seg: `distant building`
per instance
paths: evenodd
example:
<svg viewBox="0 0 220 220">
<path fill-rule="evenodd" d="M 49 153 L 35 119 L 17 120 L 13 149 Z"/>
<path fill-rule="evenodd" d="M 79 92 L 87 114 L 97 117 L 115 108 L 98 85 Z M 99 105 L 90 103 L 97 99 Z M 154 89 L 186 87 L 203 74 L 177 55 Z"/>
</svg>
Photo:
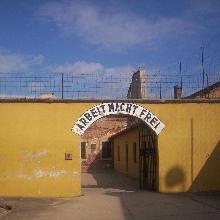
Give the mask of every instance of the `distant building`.
<svg viewBox="0 0 220 220">
<path fill-rule="evenodd" d="M 219 99 L 220 97 L 220 81 L 216 82 L 216 83 L 209 86 L 201 90 L 190 95 L 186 97 L 183 98 L 189 99 L 193 99 L 197 98 L 202 99 Z"/>
<path fill-rule="evenodd" d="M 174 99 L 180 99 L 182 95 L 182 86 L 176 85 L 174 87 Z"/>
<path fill-rule="evenodd" d="M 143 99 L 147 97 L 146 88 L 145 71 L 144 69 L 139 69 L 138 71 L 134 73 L 132 77 L 132 81 L 129 88 L 127 95 L 127 98 L 130 99 Z"/>
<path fill-rule="evenodd" d="M 55 97 L 53 93 L 49 92 L 42 92 L 39 97 L 41 99 L 54 99 Z"/>
</svg>

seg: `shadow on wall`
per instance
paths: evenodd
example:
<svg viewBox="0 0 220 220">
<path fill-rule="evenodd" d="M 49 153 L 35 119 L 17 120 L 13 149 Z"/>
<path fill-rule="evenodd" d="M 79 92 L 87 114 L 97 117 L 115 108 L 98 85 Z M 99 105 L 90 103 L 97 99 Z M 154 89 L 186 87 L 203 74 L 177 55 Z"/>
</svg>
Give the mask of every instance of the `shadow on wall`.
<svg viewBox="0 0 220 220">
<path fill-rule="evenodd" d="M 193 171 L 192 169 L 191 172 L 191 179 L 192 183 L 188 191 L 196 192 L 203 191 L 220 191 L 220 141 L 218 141 L 218 142 L 214 148 L 213 152 L 209 155 L 208 153 L 206 156 L 207 159 L 197 176 L 193 177 Z M 178 166 L 176 166 L 171 169 L 168 172 L 165 177 L 165 183 L 166 187 L 175 191 L 181 191 L 183 192 L 187 190 L 185 183 L 186 177 L 186 176 L 183 170 Z M 191 170 L 195 165 L 196 164 L 193 165 L 196 161 L 192 161 L 192 163 Z"/>
<path fill-rule="evenodd" d="M 206 162 L 202 168 L 199 173 L 195 178 L 189 190 L 192 191 L 212 191 L 210 190 L 216 191 L 214 190 L 219 191 L 220 189 L 220 140 L 219 140 L 210 156 L 208 153 L 206 156 L 208 158 Z"/>
<path fill-rule="evenodd" d="M 202 168 L 199 173 L 194 179 L 192 177 L 192 184 L 188 191 L 219 191 L 220 187 L 220 142 L 219 140 L 210 156 L 209 154 L 206 155 L 208 158 L 206 162 Z M 105 167 L 105 169 L 96 169 L 101 166 L 95 161 L 93 161 L 88 169 L 88 173 L 92 173 L 93 177 L 96 181 L 96 184 L 87 184 L 83 186 L 86 187 L 92 188 L 97 187 L 106 188 L 110 187 L 112 188 L 113 186 L 118 189 L 130 189 L 126 183 L 123 183 L 120 178 L 121 174 L 112 174 L 113 170 L 111 166 L 107 167 L 111 168 L 107 170 L 105 165 L 102 164 L 102 168 Z M 186 174 L 180 166 L 175 166 L 170 169 L 167 173 L 165 177 L 165 183 L 166 187 L 173 191 L 182 191 L 182 192 L 187 190 L 185 182 L 186 180 Z M 110 176 L 106 182 L 106 178 L 102 178 L 104 174 Z M 134 181 L 133 185 L 137 190 L 137 181 Z M 114 180 L 116 177 L 117 181 Z M 99 161 L 102 162 L 104 161 Z"/>
<path fill-rule="evenodd" d="M 171 189 L 174 188 L 178 188 L 179 191 L 185 191 L 185 174 L 181 167 L 177 166 L 176 166 L 172 168 L 168 171 L 168 172 L 165 177 L 165 181 L 166 187 Z"/>
</svg>

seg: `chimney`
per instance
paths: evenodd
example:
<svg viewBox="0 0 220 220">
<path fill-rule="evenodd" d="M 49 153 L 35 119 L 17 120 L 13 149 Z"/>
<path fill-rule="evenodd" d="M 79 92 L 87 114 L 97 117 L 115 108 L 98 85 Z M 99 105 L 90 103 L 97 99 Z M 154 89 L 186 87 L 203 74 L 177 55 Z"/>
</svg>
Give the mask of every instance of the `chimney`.
<svg viewBox="0 0 220 220">
<path fill-rule="evenodd" d="M 174 99 L 180 99 L 182 95 L 182 87 L 178 85 L 175 85 L 174 88 Z"/>
</svg>

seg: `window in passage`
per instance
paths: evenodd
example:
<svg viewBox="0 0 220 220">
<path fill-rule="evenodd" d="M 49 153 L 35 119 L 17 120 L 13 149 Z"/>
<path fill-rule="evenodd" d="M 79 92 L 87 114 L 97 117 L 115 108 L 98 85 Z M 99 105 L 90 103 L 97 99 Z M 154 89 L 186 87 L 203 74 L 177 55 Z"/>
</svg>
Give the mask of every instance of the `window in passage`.
<svg viewBox="0 0 220 220">
<path fill-rule="evenodd" d="M 118 144 L 117 151 L 118 161 L 120 161 L 120 146 Z"/>
<path fill-rule="evenodd" d="M 109 141 L 105 141 L 107 142 L 102 142 L 102 158 L 111 158 L 112 154 L 111 153 L 111 142 Z"/>
<path fill-rule="evenodd" d="M 96 144 L 91 144 L 91 152 L 92 154 L 95 153 L 96 149 Z"/>
<path fill-rule="evenodd" d="M 133 143 L 133 162 L 136 163 L 137 161 L 137 147 L 136 143 L 137 142 Z"/>
<path fill-rule="evenodd" d="M 82 159 L 86 159 L 86 142 L 81 142 L 81 157 Z"/>
</svg>

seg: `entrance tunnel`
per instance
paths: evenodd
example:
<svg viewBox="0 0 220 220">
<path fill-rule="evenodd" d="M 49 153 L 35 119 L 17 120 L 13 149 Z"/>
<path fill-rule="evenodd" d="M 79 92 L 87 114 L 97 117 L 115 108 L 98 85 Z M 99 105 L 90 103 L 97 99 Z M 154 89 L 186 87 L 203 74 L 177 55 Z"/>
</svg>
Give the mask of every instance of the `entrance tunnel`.
<svg viewBox="0 0 220 220">
<path fill-rule="evenodd" d="M 132 185 L 139 189 L 156 190 L 158 189 L 157 182 L 157 164 L 158 160 L 157 151 L 157 136 L 154 131 L 139 119 L 132 116 L 117 114 L 119 115 L 112 115 L 104 117 L 94 122 L 84 133 L 81 137 L 81 159 L 82 181 L 82 186 L 91 187 L 106 187 L 104 186 L 126 188 Z M 132 180 L 128 184 L 120 183 L 120 175 L 124 176 L 125 175 Z M 88 173 L 91 174 L 93 178 L 89 177 Z M 113 179 L 117 177 L 117 181 Z M 106 182 L 108 178 L 108 183 Z"/>
</svg>

